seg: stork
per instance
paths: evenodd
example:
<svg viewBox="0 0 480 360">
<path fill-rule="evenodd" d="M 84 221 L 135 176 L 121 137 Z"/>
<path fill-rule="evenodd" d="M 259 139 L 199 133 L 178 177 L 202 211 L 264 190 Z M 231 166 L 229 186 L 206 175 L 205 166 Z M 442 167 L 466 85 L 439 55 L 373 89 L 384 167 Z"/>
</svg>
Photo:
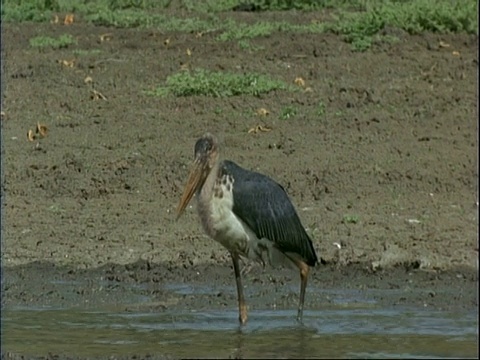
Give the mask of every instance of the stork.
<svg viewBox="0 0 480 360">
<path fill-rule="evenodd" d="M 238 296 L 239 320 L 241 324 L 247 323 L 247 309 L 244 296 L 239 261 L 241 256 L 265 264 L 267 260 L 271 266 L 284 265 L 296 268 L 300 271 L 300 293 L 297 320 L 302 322 L 305 294 L 310 268 L 314 266 L 318 261 L 312 242 L 305 230 L 284 188 L 272 179 L 259 173 L 247 170 L 228 160 L 220 161 L 218 141 L 212 134 L 207 133 L 196 141 L 194 150 L 195 158 L 182 196 L 177 208 L 177 220 L 181 215 L 194 195 L 196 195 L 198 213 L 205 232 L 228 250 L 232 258 Z"/>
</svg>

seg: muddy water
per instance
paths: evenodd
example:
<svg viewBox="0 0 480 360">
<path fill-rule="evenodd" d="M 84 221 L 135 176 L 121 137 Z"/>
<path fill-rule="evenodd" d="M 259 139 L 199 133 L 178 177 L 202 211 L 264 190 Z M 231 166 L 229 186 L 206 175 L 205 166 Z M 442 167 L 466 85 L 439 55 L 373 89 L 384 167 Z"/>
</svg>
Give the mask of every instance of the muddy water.
<svg viewBox="0 0 480 360">
<path fill-rule="evenodd" d="M 399 307 L 383 308 L 370 301 L 361 301 L 354 295 L 339 291 L 341 300 L 321 310 L 305 311 L 304 324 L 300 325 L 295 322 L 295 310 L 251 310 L 248 325 L 241 328 L 237 325 L 237 309 L 198 311 L 177 310 L 156 312 L 148 311 L 127 311 L 123 308 L 104 307 L 96 309 L 39 307 L 10 307 L 3 312 L 3 323 L 2 336 L 4 348 L 14 353 L 42 355 L 50 353 L 88 357 L 100 357 L 115 355 L 153 354 L 171 357 L 195 357 L 302 358 L 325 357 L 363 358 L 368 357 L 388 358 L 476 357 L 478 353 L 477 312 L 450 312 L 429 310 L 425 308 Z M 189 292 L 190 287 L 172 285 L 177 291 Z M 146 306 L 151 299 L 146 298 L 142 300 Z"/>
</svg>

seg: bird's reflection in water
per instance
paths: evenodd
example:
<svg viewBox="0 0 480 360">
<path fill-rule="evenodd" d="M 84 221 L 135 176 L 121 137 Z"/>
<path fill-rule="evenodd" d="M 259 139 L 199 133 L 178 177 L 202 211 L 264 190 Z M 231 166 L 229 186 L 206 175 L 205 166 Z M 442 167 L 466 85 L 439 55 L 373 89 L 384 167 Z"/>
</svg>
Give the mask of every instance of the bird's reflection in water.
<svg viewBox="0 0 480 360">
<path fill-rule="evenodd" d="M 235 346 L 229 358 L 234 359 L 245 359 L 255 357 L 261 357 L 265 358 L 278 357 L 279 354 L 286 358 L 293 358 L 304 359 L 313 355 L 315 351 L 309 346 L 311 338 L 317 331 L 302 324 L 298 324 L 289 328 L 280 329 L 269 336 L 270 341 L 265 341 L 265 337 L 260 337 L 256 336 L 255 332 L 250 332 L 243 327 L 239 327 L 237 331 L 231 335 L 235 337 Z M 257 341 L 261 339 L 262 343 L 252 343 Z M 265 351 L 258 352 L 261 348 Z"/>
<path fill-rule="evenodd" d="M 243 359 L 245 358 L 244 351 L 244 347 L 246 334 L 242 331 L 242 327 L 239 327 L 237 331 L 234 336 L 236 337 L 236 347 L 233 352 L 232 356 L 229 358 L 236 359 Z"/>
</svg>

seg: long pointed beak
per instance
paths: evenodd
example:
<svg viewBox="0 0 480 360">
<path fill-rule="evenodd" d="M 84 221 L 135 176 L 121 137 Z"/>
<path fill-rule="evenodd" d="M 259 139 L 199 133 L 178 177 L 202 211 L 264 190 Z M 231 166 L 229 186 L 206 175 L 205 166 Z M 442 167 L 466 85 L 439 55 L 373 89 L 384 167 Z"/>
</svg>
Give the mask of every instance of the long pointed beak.
<svg viewBox="0 0 480 360">
<path fill-rule="evenodd" d="M 194 162 L 193 166 L 190 172 L 183 194 L 179 203 L 176 210 L 176 220 L 180 217 L 190 201 L 199 188 L 204 184 L 206 177 L 207 173 L 207 169 L 204 162 L 201 157 L 197 157 Z"/>
</svg>

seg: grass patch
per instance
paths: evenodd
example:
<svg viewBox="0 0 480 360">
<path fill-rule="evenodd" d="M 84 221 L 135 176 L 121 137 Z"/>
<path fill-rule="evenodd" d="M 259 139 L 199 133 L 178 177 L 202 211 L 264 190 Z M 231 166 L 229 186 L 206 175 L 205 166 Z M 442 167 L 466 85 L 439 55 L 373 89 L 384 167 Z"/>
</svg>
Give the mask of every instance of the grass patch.
<svg viewBox="0 0 480 360">
<path fill-rule="evenodd" d="M 268 36 L 274 33 L 279 32 L 311 33 L 323 33 L 327 28 L 325 24 L 317 23 L 313 23 L 305 25 L 296 25 L 285 22 L 269 22 L 261 21 L 253 24 L 247 24 L 231 22 L 225 28 L 222 34 L 217 37 L 217 40 L 222 41 L 241 40 L 264 36 Z"/>
<path fill-rule="evenodd" d="M 72 44 L 76 44 L 76 40 L 72 36 L 68 34 L 64 34 L 57 38 L 46 36 L 40 36 L 32 38 L 28 41 L 31 47 L 40 48 L 44 48 L 49 47 L 55 49 L 65 48 Z"/>
<path fill-rule="evenodd" d="M 192 72 L 180 72 L 170 76 L 166 80 L 165 85 L 147 93 L 158 96 L 174 95 L 178 97 L 187 96 L 193 96 L 228 97 L 242 95 L 251 95 L 256 96 L 278 90 L 284 90 L 295 91 L 296 89 L 282 81 L 273 79 L 265 75 L 251 74 L 240 74 L 225 72 L 215 72 L 199 69 Z"/>
<path fill-rule="evenodd" d="M 414 0 L 394 1 L 364 0 L 366 1 L 350 2 L 354 6 L 347 7 L 347 1 L 341 2 L 332 13 L 335 19 L 328 23 L 313 23 L 301 25 L 297 25 L 286 22 L 269 22 L 261 21 L 253 24 L 231 23 L 224 28 L 224 32 L 216 38 L 220 41 L 250 39 L 261 36 L 266 36 L 278 32 L 313 33 L 331 32 L 343 36 L 345 41 L 352 44 L 353 49 L 359 51 L 365 51 L 376 41 L 394 42 L 391 36 L 384 39 L 379 33 L 385 27 L 399 28 L 410 34 L 418 34 L 424 32 L 449 33 L 463 33 L 478 34 L 477 4 L 475 0 L 467 0 L 460 2 L 455 2 L 448 0 Z M 332 2 L 324 1 L 322 7 L 334 6 Z"/>
<path fill-rule="evenodd" d="M 1 13 L 3 21 L 33 21 L 46 22 L 51 20 L 53 14 L 68 12 L 78 14 L 84 19 L 97 25 L 130 28 L 136 27 L 156 28 L 162 31 L 194 32 L 219 31 L 217 41 L 234 41 L 245 40 L 280 32 L 313 33 L 331 32 L 342 36 L 346 42 L 351 43 L 354 50 L 363 51 L 369 48 L 375 41 L 383 41 L 381 30 L 387 27 L 403 29 L 410 34 L 416 34 L 424 32 L 478 34 L 477 0 L 456 1 L 452 0 L 250 0 L 257 10 L 265 11 L 274 10 L 284 10 L 321 11 L 326 8 L 332 20 L 298 25 L 285 22 L 272 22 L 262 21 L 252 24 L 247 24 L 229 19 L 220 20 L 216 13 L 230 10 L 243 1 L 237 0 L 100 0 L 2 0 Z M 182 18 L 166 15 L 165 8 L 180 10 L 178 14 L 184 14 Z"/>
<path fill-rule="evenodd" d="M 239 0 L 182 0 L 180 6 L 185 9 L 192 12 L 211 13 L 216 13 L 231 10 L 235 6 L 239 4 Z"/>
<path fill-rule="evenodd" d="M 231 10 L 235 7 L 239 7 L 240 4 L 244 4 L 243 8 L 252 11 L 280 11 L 297 10 L 310 11 L 335 8 L 344 8 L 361 9 L 366 0 L 251 0 L 247 1 L 233 0 L 205 0 L 201 1 L 195 0 L 183 0 L 181 2 L 183 7 L 191 11 L 216 12 Z"/>
<path fill-rule="evenodd" d="M 87 20 L 99 26 L 111 26 L 123 28 L 155 28 L 162 31 L 195 32 L 212 31 L 220 27 L 220 21 L 216 18 L 211 16 L 205 19 L 201 19 L 194 16 L 183 18 L 179 18 L 158 13 L 153 12 L 147 13 L 133 9 L 118 11 L 102 10 L 86 16 Z"/>
<path fill-rule="evenodd" d="M 341 12 L 337 20 L 328 25 L 328 30 L 344 36 L 345 41 L 352 44 L 354 50 L 363 51 L 370 47 L 376 34 L 386 27 L 398 28 L 404 30 L 410 34 L 418 34 L 423 32 L 452 33 L 464 32 L 474 34 L 478 32 L 477 5 L 476 0 L 467 0 L 460 2 L 446 0 L 432 1 L 434 0 L 398 1 L 391 0 L 382 2 L 374 1 L 366 2 L 367 6 L 366 11 L 353 13 Z"/>
</svg>

